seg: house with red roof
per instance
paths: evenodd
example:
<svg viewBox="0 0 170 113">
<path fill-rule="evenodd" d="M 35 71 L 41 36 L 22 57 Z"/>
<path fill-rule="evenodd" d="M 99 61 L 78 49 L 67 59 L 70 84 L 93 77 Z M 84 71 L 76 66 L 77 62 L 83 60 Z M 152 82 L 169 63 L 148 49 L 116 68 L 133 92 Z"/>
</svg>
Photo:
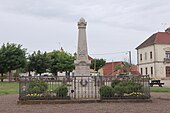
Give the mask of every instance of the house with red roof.
<svg viewBox="0 0 170 113">
<path fill-rule="evenodd" d="M 136 48 L 137 50 L 137 61 L 138 69 L 140 73 L 140 74 L 144 75 L 148 75 L 152 78 L 163 78 L 170 77 L 170 27 L 166 29 L 165 32 L 158 32 L 152 35 L 142 43 Z"/>
<path fill-rule="evenodd" d="M 140 75 L 139 71 L 138 70 L 138 66 L 133 64 L 132 64 L 130 68 L 130 73 L 133 75 Z"/>
<path fill-rule="evenodd" d="M 119 62 L 108 62 L 100 69 L 97 71 L 101 74 L 99 75 L 110 76 L 117 76 L 115 75 L 119 73 L 122 74 L 123 73 L 122 69 L 121 71 L 116 70 L 116 66 L 119 65 L 120 65 L 124 62 L 121 61 L 117 61 Z"/>
<path fill-rule="evenodd" d="M 103 67 L 98 70 L 98 73 L 99 71 L 100 75 L 107 76 L 112 76 L 116 77 L 117 74 L 124 74 L 124 71 L 122 70 L 118 70 L 115 68 L 119 65 L 122 65 L 123 67 L 124 62 L 122 61 L 117 61 L 115 62 L 107 62 Z M 140 73 L 138 71 L 137 65 L 131 65 L 130 69 L 129 70 L 130 73 L 134 75 L 139 75 Z"/>
</svg>

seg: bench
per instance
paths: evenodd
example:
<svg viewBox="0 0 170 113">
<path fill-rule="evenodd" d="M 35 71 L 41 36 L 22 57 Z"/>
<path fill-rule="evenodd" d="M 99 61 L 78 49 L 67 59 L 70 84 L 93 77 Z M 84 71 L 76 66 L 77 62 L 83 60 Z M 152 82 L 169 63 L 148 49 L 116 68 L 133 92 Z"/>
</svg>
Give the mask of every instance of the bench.
<svg viewBox="0 0 170 113">
<path fill-rule="evenodd" d="M 149 82 L 151 88 L 152 87 L 154 86 L 152 85 L 159 85 L 159 87 L 163 87 L 161 86 L 165 84 L 163 83 L 161 83 L 160 80 L 152 80 L 150 84 Z"/>
</svg>

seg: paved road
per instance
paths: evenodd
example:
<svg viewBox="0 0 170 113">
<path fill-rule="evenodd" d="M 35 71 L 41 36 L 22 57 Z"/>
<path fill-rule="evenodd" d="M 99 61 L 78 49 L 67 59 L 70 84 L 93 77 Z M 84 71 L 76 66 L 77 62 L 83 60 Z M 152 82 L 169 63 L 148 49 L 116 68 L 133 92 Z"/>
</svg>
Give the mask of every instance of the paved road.
<svg viewBox="0 0 170 113">
<path fill-rule="evenodd" d="M 70 104 L 65 104 L 47 105 L 17 105 L 16 103 L 18 96 L 19 95 L 8 95 L 0 96 L 0 113 L 170 113 L 170 93 L 152 93 L 152 99 L 153 101 L 149 103 L 144 102 L 140 103 L 129 103 L 125 102 L 121 103 L 94 103 Z"/>
</svg>

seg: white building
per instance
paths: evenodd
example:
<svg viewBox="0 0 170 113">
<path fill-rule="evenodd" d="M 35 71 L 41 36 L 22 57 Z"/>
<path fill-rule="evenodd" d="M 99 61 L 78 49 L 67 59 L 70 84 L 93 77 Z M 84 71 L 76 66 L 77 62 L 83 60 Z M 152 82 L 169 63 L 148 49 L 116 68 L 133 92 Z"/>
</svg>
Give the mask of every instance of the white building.
<svg viewBox="0 0 170 113">
<path fill-rule="evenodd" d="M 158 32 L 154 34 L 151 36 L 136 48 L 137 50 L 137 60 L 138 68 L 139 72 L 143 75 L 148 75 L 152 78 L 163 78 L 170 77 L 170 27 L 166 29 L 165 32 Z"/>
</svg>

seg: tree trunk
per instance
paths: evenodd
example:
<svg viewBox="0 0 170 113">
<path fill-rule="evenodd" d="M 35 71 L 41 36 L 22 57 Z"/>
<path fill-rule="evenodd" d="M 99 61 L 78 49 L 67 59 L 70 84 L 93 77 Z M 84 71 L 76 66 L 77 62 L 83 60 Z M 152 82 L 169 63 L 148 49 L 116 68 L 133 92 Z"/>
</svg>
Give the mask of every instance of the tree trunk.
<svg viewBox="0 0 170 113">
<path fill-rule="evenodd" d="M 58 72 L 54 73 L 54 76 L 57 77 L 58 76 Z"/>
<path fill-rule="evenodd" d="M 12 73 L 10 69 L 9 74 L 9 82 L 13 81 L 12 80 Z"/>
<path fill-rule="evenodd" d="M 29 73 L 29 77 L 31 77 L 30 71 L 27 73 Z"/>
<path fill-rule="evenodd" d="M 1 82 L 3 82 L 3 73 L 1 73 Z"/>
</svg>

